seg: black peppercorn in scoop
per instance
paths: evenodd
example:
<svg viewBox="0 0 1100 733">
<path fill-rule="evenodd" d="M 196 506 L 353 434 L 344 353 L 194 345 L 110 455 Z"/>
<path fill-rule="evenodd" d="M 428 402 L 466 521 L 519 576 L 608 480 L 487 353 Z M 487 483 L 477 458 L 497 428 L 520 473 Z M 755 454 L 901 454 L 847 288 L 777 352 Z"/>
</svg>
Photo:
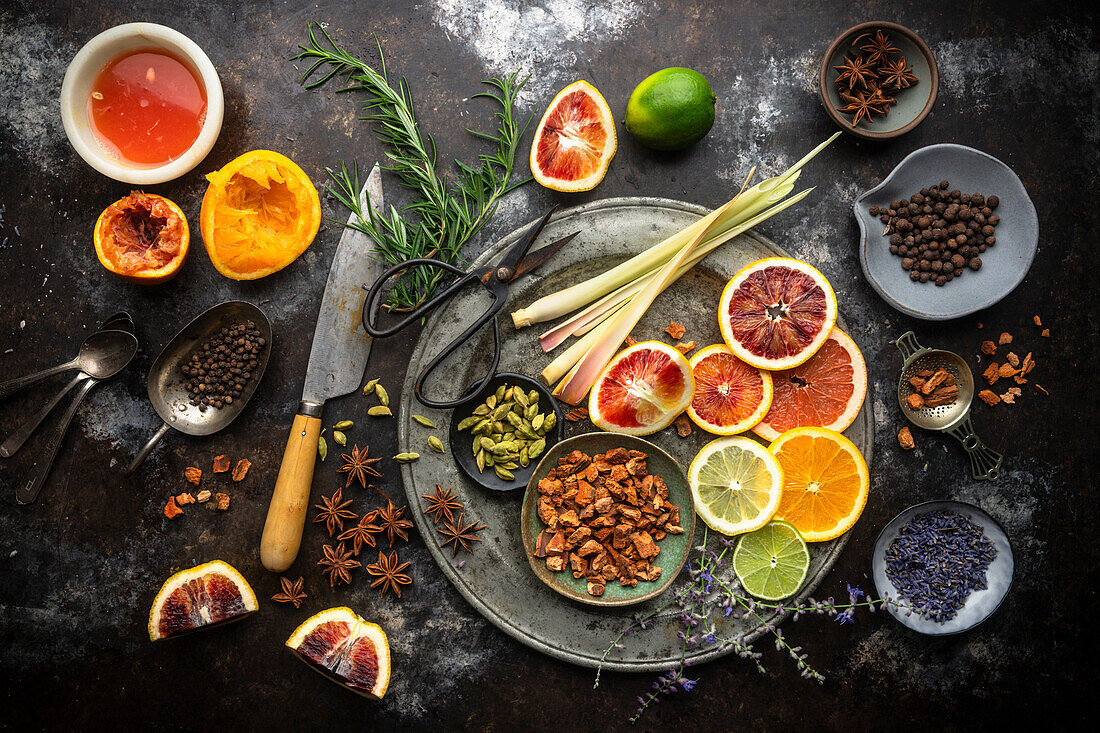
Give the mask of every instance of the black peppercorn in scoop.
<svg viewBox="0 0 1100 733">
<path fill-rule="evenodd" d="M 271 324 L 265 314 L 253 304 L 242 301 L 228 301 L 212 307 L 198 316 L 173 337 L 158 356 L 150 369 L 147 388 L 150 401 L 164 424 L 139 452 L 127 470 L 126 475 L 133 473 L 170 428 L 195 436 L 212 434 L 229 425 L 241 411 L 255 391 L 265 369 L 272 346 Z M 192 367 L 194 355 L 201 354 L 204 345 L 214 340 L 228 341 L 233 328 L 243 324 L 244 332 L 230 344 L 222 342 L 223 351 L 217 352 L 217 347 L 197 361 L 203 374 Z M 215 388 L 222 399 L 205 404 L 194 396 L 205 392 L 198 386 Z M 238 381 L 229 383 L 224 379 L 234 368 L 240 372 Z"/>
</svg>

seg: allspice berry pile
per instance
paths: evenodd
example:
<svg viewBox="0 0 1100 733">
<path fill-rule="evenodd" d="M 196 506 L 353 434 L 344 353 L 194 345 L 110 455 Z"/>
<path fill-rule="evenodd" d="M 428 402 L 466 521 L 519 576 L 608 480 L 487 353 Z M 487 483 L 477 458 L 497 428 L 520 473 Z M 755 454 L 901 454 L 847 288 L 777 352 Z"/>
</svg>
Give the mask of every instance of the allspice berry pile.
<svg viewBox="0 0 1100 733">
<path fill-rule="evenodd" d="M 187 377 L 186 388 L 191 397 L 190 403 L 204 412 L 207 407 L 220 408 L 233 403 L 241 394 L 258 364 L 258 356 L 267 343 L 252 320 L 221 328 L 215 336 L 202 344 L 180 368 L 183 375 Z"/>
<path fill-rule="evenodd" d="M 1001 218 L 993 213 L 999 203 L 997 195 L 986 197 L 979 193 L 967 194 L 951 189 L 948 180 L 911 195 L 908 201 L 900 200 L 892 202 L 888 208 L 871 206 L 869 211 L 887 226 L 884 234 L 889 235 L 890 252 L 902 258 L 902 267 L 907 270 L 913 282 L 933 282 L 940 287 L 963 275 L 967 268 L 976 271 L 982 267 L 981 255 L 996 242 L 995 229 Z"/>
</svg>

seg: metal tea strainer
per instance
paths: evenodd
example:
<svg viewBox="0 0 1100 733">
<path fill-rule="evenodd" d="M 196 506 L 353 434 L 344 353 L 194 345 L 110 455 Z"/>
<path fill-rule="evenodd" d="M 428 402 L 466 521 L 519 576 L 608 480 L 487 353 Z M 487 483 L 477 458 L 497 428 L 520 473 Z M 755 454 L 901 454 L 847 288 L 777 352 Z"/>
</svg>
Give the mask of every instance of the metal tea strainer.
<svg viewBox="0 0 1100 733">
<path fill-rule="evenodd" d="M 975 432 L 970 413 L 974 390 L 973 375 L 965 360 L 953 352 L 927 348 L 920 345 L 913 332 L 909 331 L 897 339 L 896 344 L 904 359 L 898 386 L 898 398 L 903 413 L 915 426 L 928 430 L 945 432 L 958 440 L 962 444 L 970 459 L 973 478 L 980 480 L 997 480 L 1004 456 L 988 448 Z M 916 391 L 909 381 L 920 370 L 936 370 L 942 368 L 954 377 L 958 391 L 957 398 L 949 404 L 912 410 L 906 399 Z"/>
</svg>

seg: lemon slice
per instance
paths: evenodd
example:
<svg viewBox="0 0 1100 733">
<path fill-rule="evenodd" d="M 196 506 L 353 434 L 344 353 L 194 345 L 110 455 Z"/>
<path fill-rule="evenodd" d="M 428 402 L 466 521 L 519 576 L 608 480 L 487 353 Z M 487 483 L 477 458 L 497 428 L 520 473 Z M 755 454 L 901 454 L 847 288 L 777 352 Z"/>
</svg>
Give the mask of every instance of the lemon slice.
<svg viewBox="0 0 1100 733">
<path fill-rule="evenodd" d="M 789 523 L 777 520 L 770 522 L 760 529 L 742 536 L 733 555 L 733 568 L 744 589 L 752 595 L 763 600 L 778 601 L 795 594 L 801 587 L 807 575 L 810 559 L 806 543 L 795 528 Z"/>
<path fill-rule="evenodd" d="M 742 534 L 762 527 L 772 518 L 779 506 L 783 482 L 783 472 L 775 457 L 763 446 L 750 438 L 739 436 L 716 439 L 704 446 L 689 467 L 688 478 L 698 515 L 713 529 L 727 535 Z"/>
</svg>

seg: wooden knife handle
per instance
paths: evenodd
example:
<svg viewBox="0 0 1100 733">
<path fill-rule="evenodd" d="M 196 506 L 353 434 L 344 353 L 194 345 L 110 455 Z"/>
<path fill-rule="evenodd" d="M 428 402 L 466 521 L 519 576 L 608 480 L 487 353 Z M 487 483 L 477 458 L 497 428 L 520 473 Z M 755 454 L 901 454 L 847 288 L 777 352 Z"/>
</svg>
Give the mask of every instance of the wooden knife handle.
<svg viewBox="0 0 1100 733">
<path fill-rule="evenodd" d="M 294 561 L 299 549 L 303 532 L 321 429 L 320 417 L 312 417 L 299 413 L 295 417 L 283 456 L 264 527 L 260 545 L 261 562 L 268 571 L 281 573 L 287 570 Z"/>
</svg>

